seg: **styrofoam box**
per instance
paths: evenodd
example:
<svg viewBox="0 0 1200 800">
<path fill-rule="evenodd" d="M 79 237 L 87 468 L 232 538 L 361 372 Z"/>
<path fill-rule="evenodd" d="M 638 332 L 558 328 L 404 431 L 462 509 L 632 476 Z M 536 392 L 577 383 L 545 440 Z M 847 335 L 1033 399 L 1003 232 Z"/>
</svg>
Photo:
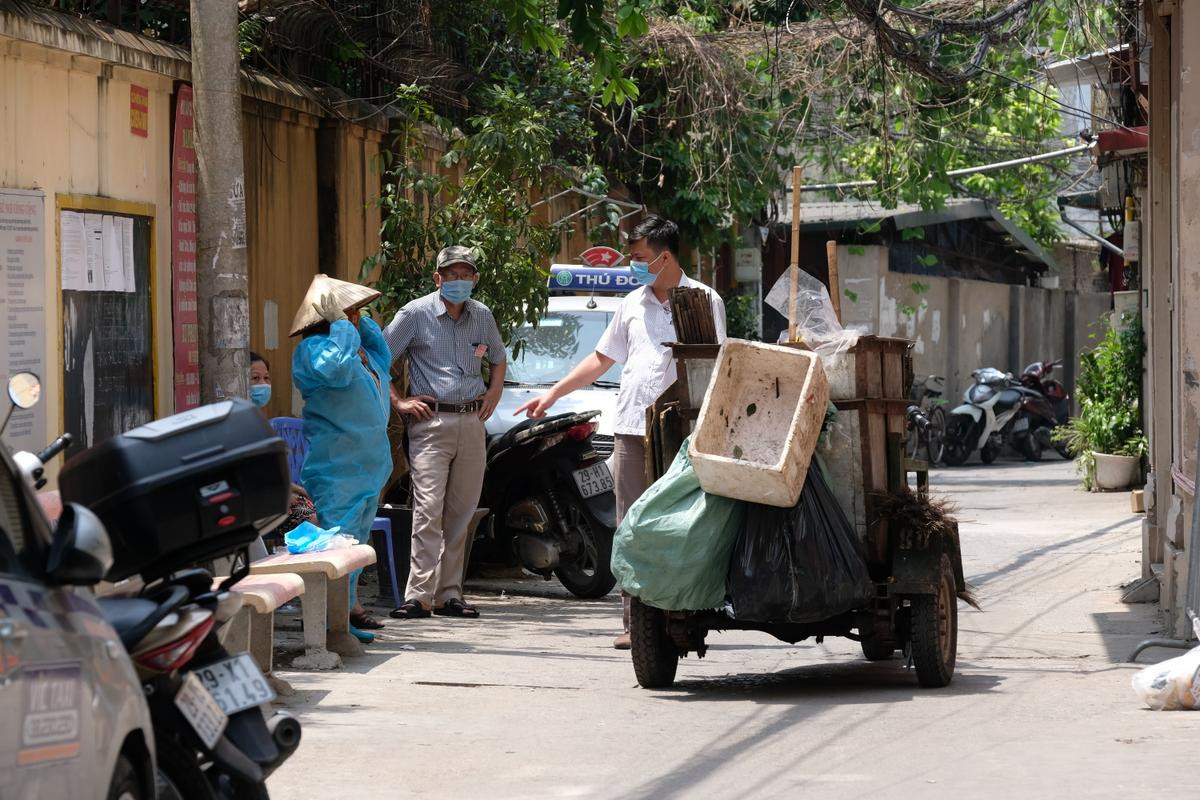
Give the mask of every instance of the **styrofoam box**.
<svg viewBox="0 0 1200 800">
<path fill-rule="evenodd" d="M 812 352 L 789 347 L 728 339 L 721 348 L 689 446 L 689 456 L 702 489 L 711 494 L 780 507 L 792 507 L 798 500 L 820 432 L 829 399 L 829 388 L 820 357 Z"/>
<path fill-rule="evenodd" d="M 857 395 L 855 384 L 856 356 L 855 352 L 845 351 L 824 358 L 824 365 L 828 382 L 830 387 L 830 396 L 834 401 L 855 399 Z"/>
</svg>

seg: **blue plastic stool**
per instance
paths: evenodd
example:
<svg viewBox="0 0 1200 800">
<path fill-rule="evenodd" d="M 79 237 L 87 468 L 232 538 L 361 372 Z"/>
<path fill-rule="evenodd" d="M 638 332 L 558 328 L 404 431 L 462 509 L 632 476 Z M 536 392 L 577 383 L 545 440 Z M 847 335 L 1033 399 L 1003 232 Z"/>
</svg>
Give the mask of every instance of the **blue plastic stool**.
<svg viewBox="0 0 1200 800">
<path fill-rule="evenodd" d="M 371 532 L 379 531 L 384 535 L 393 602 L 397 606 L 403 603 L 404 599 L 399 589 L 393 544 L 393 533 L 391 521 L 388 517 L 376 517 L 372 525 Z"/>
</svg>

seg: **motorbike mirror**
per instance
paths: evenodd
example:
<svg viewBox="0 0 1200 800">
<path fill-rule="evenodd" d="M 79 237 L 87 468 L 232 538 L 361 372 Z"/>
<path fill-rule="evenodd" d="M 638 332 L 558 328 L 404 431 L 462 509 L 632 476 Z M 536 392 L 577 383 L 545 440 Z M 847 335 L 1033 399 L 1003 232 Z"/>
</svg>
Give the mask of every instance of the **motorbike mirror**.
<svg viewBox="0 0 1200 800">
<path fill-rule="evenodd" d="M 8 383 L 8 393 L 11 401 L 16 407 L 25 410 L 33 407 L 39 402 L 41 386 L 40 381 L 37 375 L 31 372 L 20 372 L 11 376 Z"/>
<path fill-rule="evenodd" d="M 46 573 L 48 580 L 59 585 L 91 586 L 101 581 L 113 565 L 113 554 L 111 542 L 103 524 L 95 514 L 84 506 L 74 503 L 64 504 L 51 544 Z"/>
</svg>

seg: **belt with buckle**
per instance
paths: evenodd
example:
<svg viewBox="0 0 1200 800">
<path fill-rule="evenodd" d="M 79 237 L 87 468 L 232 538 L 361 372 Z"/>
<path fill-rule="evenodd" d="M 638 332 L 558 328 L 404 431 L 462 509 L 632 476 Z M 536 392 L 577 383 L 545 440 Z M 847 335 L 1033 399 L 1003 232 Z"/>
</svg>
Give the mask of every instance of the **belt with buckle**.
<svg viewBox="0 0 1200 800">
<path fill-rule="evenodd" d="M 437 412 L 454 413 L 464 414 L 467 413 L 477 413 L 481 408 L 481 401 L 476 400 L 459 403 L 449 403 L 437 402 L 433 404 L 433 410 Z"/>
</svg>

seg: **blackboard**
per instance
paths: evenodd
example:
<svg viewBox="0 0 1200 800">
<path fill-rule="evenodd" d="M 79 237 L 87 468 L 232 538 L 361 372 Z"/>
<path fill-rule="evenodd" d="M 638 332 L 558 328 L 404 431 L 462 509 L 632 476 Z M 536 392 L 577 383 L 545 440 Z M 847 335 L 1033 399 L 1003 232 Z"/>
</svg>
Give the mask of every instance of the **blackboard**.
<svg viewBox="0 0 1200 800">
<path fill-rule="evenodd" d="M 154 419 L 154 380 L 152 338 L 151 290 L 153 218 L 110 211 L 101 206 L 87 211 L 115 217 L 132 217 L 135 288 L 134 292 L 63 290 L 63 401 L 65 430 L 74 436 L 73 453 Z"/>
</svg>

